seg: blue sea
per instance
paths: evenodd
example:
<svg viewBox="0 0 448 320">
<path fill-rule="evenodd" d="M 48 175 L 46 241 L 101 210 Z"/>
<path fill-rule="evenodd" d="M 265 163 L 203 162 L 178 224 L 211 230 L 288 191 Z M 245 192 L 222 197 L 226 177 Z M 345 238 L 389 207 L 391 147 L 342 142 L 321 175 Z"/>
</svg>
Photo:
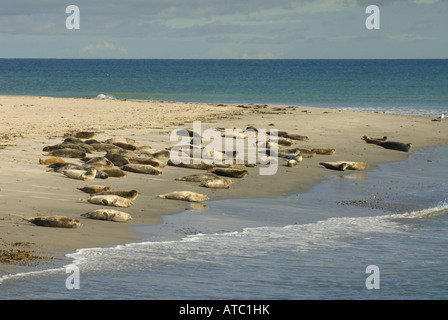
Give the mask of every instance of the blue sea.
<svg viewBox="0 0 448 320">
<path fill-rule="evenodd" d="M 402 300 L 415 299 L 448 300 L 448 145 L 411 152 L 404 161 L 379 165 L 376 169 L 344 176 L 331 175 L 308 191 L 291 195 L 281 199 L 248 199 L 208 201 L 206 210 L 195 209 L 166 216 L 160 225 L 135 227 L 141 238 L 138 242 L 100 248 L 81 248 L 53 264 L 22 270 L 19 274 L 7 275 L 0 278 L 0 299 L 176 299 L 188 300 L 229 299 L 237 300 L 380 299 Z M 300 105 L 394 113 L 434 116 L 448 111 L 448 60 L 74 60 L 0 59 L 0 94 L 127 99 L 144 99 L 220 103 L 255 103 Z M 74 266 L 79 272 L 79 289 L 68 289 L 67 283 Z"/>
</svg>

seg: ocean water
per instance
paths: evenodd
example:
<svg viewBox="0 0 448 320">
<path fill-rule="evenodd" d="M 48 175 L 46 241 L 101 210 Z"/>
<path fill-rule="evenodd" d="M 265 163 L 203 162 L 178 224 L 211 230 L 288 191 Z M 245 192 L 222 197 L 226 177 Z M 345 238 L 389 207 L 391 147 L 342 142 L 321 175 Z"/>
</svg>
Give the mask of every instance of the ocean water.
<svg viewBox="0 0 448 320">
<path fill-rule="evenodd" d="M 61 97 L 85 97 L 90 98 L 103 97 L 121 99 L 143 99 L 177 101 L 219 103 L 249 103 L 302 105 L 319 107 L 360 109 L 370 111 L 434 115 L 448 111 L 448 60 L 229 60 L 118 60 L 96 59 L 0 59 L 0 94 L 17 95 L 37 95 Z"/>
<path fill-rule="evenodd" d="M 295 194 L 282 199 L 249 199 L 208 201 L 206 210 L 190 210 L 165 217 L 161 225 L 136 227 L 142 237 L 141 241 L 111 247 L 82 249 L 68 255 L 60 266 L 3 277 L 0 281 L 0 298 L 5 299 L 208 299 L 402 299 L 448 299 L 448 169 L 448 146 L 415 151 L 405 161 L 380 165 L 378 169 L 366 172 L 331 176 L 304 193 Z M 79 271 L 79 289 L 67 289 L 66 284 L 72 272 L 66 273 L 67 266 L 76 266 Z M 373 281 L 368 266 L 376 267 L 378 278 Z M 379 287 L 373 288 L 365 283 L 374 283 Z"/>
<path fill-rule="evenodd" d="M 209 208 L 190 210 L 167 216 L 160 225 L 135 227 L 141 235 L 141 241 L 110 247 L 81 249 L 50 265 L 21 269 L 19 274 L 7 275 L 0 278 L 0 299 L 333 299 L 448 299 L 448 287 L 448 146 L 413 151 L 405 161 L 380 165 L 377 169 L 343 176 L 333 175 L 304 193 L 293 194 L 283 199 L 242 199 L 205 202 Z M 434 116 L 448 111 L 448 60 L 78 60 L 0 59 L 0 94 L 127 99 L 143 99 L 219 103 L 255 103 L 286 104 Z M 80 288 L 69 290 L 66 285 L 74 267 L 79 271 Z M 377 271 L 372 281 L 371 266 Z M 372 289 L 368 283 L 380 286 Z"/>
</svg>

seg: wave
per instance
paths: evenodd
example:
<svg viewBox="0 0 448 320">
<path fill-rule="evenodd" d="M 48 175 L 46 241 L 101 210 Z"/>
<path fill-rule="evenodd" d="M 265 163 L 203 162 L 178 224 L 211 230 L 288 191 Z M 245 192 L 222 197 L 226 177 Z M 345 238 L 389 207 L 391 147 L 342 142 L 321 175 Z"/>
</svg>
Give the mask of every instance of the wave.
<svg viewBox="0 0 448 320">
<path fill-rule="evenodd" d="M 81 249 L 65 256 L 72 261 L 62 267 L 43 270 L 7 275 L 0 278 L 0 284 L 5 280 L 47 275 L 55 273 L 64 273 L 67 266 L 75 265 L 83 272 L 118 272 L 122 270 L 139 272 L 159 267 L 197 264 L 230 265 L 232 259 L 249 258 L 257 258 L 263 256 L 273 256 L 279 253 L 309 252 L 317 250 L 331 250 L 344 247 L 350 248 L 372 237 L 387 237 L 391 239 L 401 234 L 406 234 L 412 227 L 413 223 L 402 223 L 410 219 L 416 220 L 437 218 L 448 214 L 448 203 L 444 201 L 434 207 L 412 212 L 366 217 L 335 217 L 307 224 L 298 224 L 276 227 L 269 226 L 245 228 L 239 231 L 206 234 L 202 233 L 190 234 L 179 240 L 161 241 L 143 241 L 103 248 L 87 248 Z"/>
</svg>

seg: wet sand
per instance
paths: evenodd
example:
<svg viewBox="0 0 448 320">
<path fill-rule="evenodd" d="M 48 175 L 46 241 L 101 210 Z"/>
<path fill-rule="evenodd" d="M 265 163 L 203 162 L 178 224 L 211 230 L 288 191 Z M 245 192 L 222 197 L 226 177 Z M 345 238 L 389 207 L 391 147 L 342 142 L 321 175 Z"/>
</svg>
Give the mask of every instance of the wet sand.
<svg viewBox="0 0 448 320">
<path fill-rule="evenodd" d="M 0 249 L 31 252 L 35 255 L 59 259 L 79 248 L 98 247 L 129 242 L 140 239 L 131 226 L 161 223 L 161 215 L 176 213 L 199 205 L 183 201 L 160 199 L 157 195 L 173 191 L 187 190 L 207 194 L 211 200 L 238 198 L 278 198 L 305 191 L 329 174 L 346 175 L 354 171 L 334 171 L 323 167 L 319 162 L 330 161 L 364 161 L 369 164 L 367 170 L 375 168 L 377 164 L 402 160 L 414 150 L 429 147 L 448 144 L 448 125 L 446 121 L 434 122 L 429 117 L 391 115 L 306 107 L 301 106 L 200 104 L 194 103 L 150 101 L 56 98 L 21 96 L 0 96 Z M 259 175 L 260 166 L 246 168 L 250 175 L 242 179 L 235 178 L 230 189 L 212 189 L 203 187 L 197 182 L 174 181 L 178 177 L 205 172 L 200 170 L 166 166 L 158 176 L 128 172 L 125 178 L 96 179 L 88 182 L 71 179 L 55 172 L 48 172 L 47 166 L 39 164 L 39 159 L 48 158 L 42 150 L 46 146 L 62 143 L 64 134 L 75 131 L 98 131 L 94 138 L 100 141 L 115 137 L 135 139 L 135 146 L 150 146 L 154 150 L 163 150 L 178 143 L 170 141 L 171 131 L 179 129 L 192 129 L 192 121 L 201 121 L 203 131 L 209 128 L 245 128 L 250 125 L 260 129 L 276 129 L 306 136 L 310 141 L 299 141 L 289 148 L 335 148 L 337 153 L 330 155 L 316 155 L 311 158 L 306 158 L 295 168 L 286 167 L 286 159 L 280 159 L 276 175 Z M 108 185 L 117 190 L 137 190 L 140 194 L 130 208 L 112 208 L 130 213 L 134 219 L 126 223 L 95 220 L 81 217 L 82 213 L 101 208 L 101 206 L 78 201 L 89 196 L 75 188 L 92 184 Z M 82 227 L 72 229 L 38 227 L 22 219 L 40 215 L 61 215 L 80 220 Z M 409 153 L 386 149 L 360 140 L 363 135 L 378 137 L 387 136 L 391 141 L 412 142 L 413 146 Z M 9 273 L 24 262 L 19 261 L 11 264 L 0 262 L 0 274 Z M 106 152 L 97 152 L 87 157 L 103 156 Z M 32 263 L 45 263 L 49 260 L 33 259 Z M 63 159 L 68 162 L 83 163 L 78 159 Z"/>
</svg>

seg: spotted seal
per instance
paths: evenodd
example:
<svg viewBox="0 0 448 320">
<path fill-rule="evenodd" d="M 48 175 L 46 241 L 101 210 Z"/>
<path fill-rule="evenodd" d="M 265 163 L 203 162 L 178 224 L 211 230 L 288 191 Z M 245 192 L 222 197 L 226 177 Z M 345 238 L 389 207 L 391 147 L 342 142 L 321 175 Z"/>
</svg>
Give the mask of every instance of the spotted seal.
<svg viewBox="0 0 448 320">
<path fill-rule="evenodd" d="M 128 213 L 111 209 L 99 209 L 92 211 L 80 215 L 83 217 L 99 220 L 104 220 L 118 222 L 125 222 L 129 221 L 133 219 L 131 215 Z"/>
<path fill-rule="evenodd" d="M 174 192 L 173 192 L 161 195 L 158 195 L 158 197 L 164 199 L 179 200 L 193 202 L 200 202 L 210 200 L 208 196 L 204 194 L 188 191 L 176 191 Z"/>
<path fill-rule="evenodd" d="M 82 224 L 79 220 L 68 218 L 70 217 L 62 216 L 37 216 L 39 217 L 35 217 L 25 218 L 23 219 L 34 224 L 38 226 L 50 227 L 63 228 L 76 228 L 81 226 Z"/>
</svg>

